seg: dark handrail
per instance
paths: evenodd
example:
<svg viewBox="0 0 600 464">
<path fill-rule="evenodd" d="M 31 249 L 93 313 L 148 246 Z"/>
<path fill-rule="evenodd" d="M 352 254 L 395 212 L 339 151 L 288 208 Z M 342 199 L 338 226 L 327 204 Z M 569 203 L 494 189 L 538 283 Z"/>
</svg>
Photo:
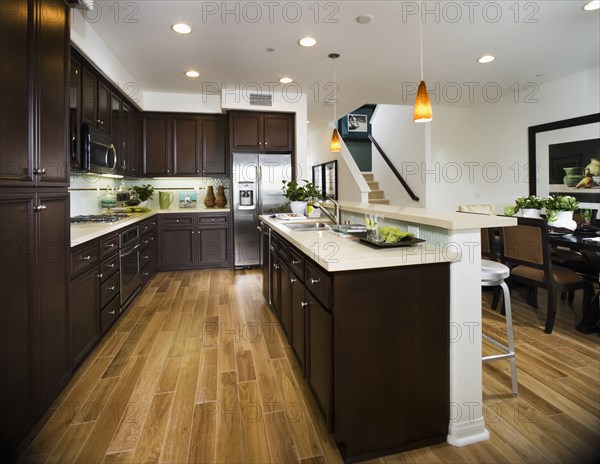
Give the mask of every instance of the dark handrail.
<svg viewBox="0 0 600 464">
<path fill-rule="evenodd" d="M 403 186 L 409 195 L 415 202 L 420 200 L 418 196 L 416 196 L 412 190 L 397 170 L 383 150 L 376 141 L 371 134 L 368 134 L 368 137 L 375 146 L 392 171 Z"/>
</svg>

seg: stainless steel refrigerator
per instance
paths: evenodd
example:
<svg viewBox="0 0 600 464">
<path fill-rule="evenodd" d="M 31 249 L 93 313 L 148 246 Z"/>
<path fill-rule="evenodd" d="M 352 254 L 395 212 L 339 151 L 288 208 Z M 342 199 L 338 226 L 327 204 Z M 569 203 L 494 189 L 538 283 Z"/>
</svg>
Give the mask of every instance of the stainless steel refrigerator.
<svg viewBox="0 0 600 464">
<path fill-rule="evenodd" d="M 258 216 L 265 214 L 273 214 L 280 211 L 288 202 L 282 193 L 283 181 L 288 181 L 292 179 L 292 163 L 290 154 L 263 154 L 233 153 L 233 207 L 235 258 L 235 267 L 257 266 L 262 264 L 262 255 L 260 247 L 260 238 Z"/>
</svg>

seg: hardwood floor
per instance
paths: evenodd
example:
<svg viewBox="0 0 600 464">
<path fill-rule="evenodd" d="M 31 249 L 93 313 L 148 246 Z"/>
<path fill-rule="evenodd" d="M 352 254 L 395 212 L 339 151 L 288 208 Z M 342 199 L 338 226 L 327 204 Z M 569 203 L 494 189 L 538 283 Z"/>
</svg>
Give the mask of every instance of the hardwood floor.
<svg viewBox="0 0 600 464">
<path fill-rule="evenodd" d="M 78 372 L 36 428 L 36 436 L 20 458 L 22 463 L 233 463 L 268 462 L 313 464 L 342 462 L 336 448 L 303 381 L 295 359 L 261 293 L 260 271 L 211 270 L 178 272 L 157 274 L 129 309 L 84 362 Z M 371 461 L 383 464 L 390 463 L 527 462 L 592 463 L 600 457 L 600 347 L 598 334 L 582 335 L 573 328 L 578 313 L 560 301 L 554 334 L 544 334 L 544 293 L 540 291 L 538 311 L 526 306 L 523 294 L 512 292 L 520 397 L 511 395 L 509 363 L 504 361 L 483 365 L 484 413 L 491 440 L 461 448 L 440 444 Z M 484 293 L 484 330 L 492 336 L 505 334 L 503 317 L 489 309 L 490 293 Z"/>
</svg>

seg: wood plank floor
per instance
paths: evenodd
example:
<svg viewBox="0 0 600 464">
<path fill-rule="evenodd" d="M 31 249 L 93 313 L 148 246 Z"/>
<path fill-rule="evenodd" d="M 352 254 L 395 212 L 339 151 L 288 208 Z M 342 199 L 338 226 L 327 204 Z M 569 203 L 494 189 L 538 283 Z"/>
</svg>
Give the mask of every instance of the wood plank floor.
<svg viewBox="0 0 600 464">
<path fill-rule="evenodd" d="M 36 428 L 35 436 L 21 458 L 22 463 L 293 463 L 313 464 L 342 462 L 301 376 L 294 358 L 262 296 L 260 271 L 213 270 L 156 274 L 131 307 L 93 351 Z M 600 339 L 598 334 L 583 335 L 573 329 L 578 311 L 561 301 L 553 335 L 543 333 L 545 293 L 539 292 L 540 309 L 531 309 L 517 289 L 512 297 L 515 328 L 520 397 L 512 397 L 508 362 L 502 361 L 484 365 L 484 413 L 491 440 L 462 448 L 442 444 L 374 460 L 378 463 L 484 463 L 595 462 L 600 456 Z M 503 317 L 489 309 L 489 292 L 484 293 L 484 331 L 491 335 L 505 336 Z"/>
</svg>

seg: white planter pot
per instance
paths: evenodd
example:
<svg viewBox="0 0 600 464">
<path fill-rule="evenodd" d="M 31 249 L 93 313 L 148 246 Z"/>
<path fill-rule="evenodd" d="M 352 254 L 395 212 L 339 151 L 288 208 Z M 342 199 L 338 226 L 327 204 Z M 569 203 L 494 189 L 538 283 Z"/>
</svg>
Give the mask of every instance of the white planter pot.
<svg viewBox="0 0 600 464">
<path fill-rule="evenodd" d="M 527 208 L 523 208 L 525 209 L 521 209 L 521 215 L 522 217 L 533 218 L 541 218 L 539 209 Z"/>
<path fill-rule="evenodd" d="M 573 219 L 573 211 L 557 211 L 556 213 L 557 217 L 555 221 L 549 221 L 548 224 L 549 226 L 556 227 L 565 228 L 574 231 L 577 227 L 577 223 Z"/>
<path fill-rule="evenodd" d="M 303 215 L 305 214 L 307 203 L 306 201 L 292 201 L 291 200 L 290 205 L 291 212 L 296 214 Z"/>
</svg>

